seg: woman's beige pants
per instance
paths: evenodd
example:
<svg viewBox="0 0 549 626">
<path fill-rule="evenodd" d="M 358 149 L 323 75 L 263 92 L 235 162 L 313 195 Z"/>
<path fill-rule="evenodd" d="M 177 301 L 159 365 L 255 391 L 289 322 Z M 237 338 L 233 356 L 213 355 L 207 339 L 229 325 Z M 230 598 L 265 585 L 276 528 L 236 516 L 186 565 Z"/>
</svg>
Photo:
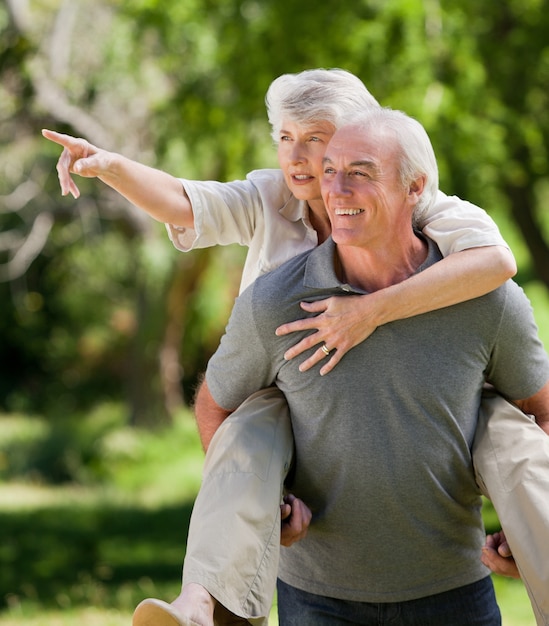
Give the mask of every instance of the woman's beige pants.
<svg viewBox="0 0 549 626">
<path fill-rule="evenodd" d="M 497 513 L 530 599 L 538 626 L 549 624 L 549 437 L 536 424 L 534 420 L 493 392 L 484 392 L 473 450 L 473 460 L 478 484 L 483 494 L 491 500 Z"/>
</svg>

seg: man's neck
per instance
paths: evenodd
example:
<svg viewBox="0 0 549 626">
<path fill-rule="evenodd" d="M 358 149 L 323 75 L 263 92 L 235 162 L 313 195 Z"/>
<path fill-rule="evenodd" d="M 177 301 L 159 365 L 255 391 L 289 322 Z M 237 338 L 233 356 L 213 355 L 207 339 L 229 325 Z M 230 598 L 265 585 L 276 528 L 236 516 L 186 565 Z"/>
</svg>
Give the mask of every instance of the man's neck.
<svg viewBox="0 0 549 626">
<path fill-rule="evenodd" d="M 336 272 L 341 281 L 368 292 L 373 292 L 401 282 L 412 276 L 426 259 L 428 252 L 428 247 L 425 241 L 414 234 L 406 243 L 400 242 L 377 248 L 363 248 L 340 245 L 336 246 Z"/>
</svg>

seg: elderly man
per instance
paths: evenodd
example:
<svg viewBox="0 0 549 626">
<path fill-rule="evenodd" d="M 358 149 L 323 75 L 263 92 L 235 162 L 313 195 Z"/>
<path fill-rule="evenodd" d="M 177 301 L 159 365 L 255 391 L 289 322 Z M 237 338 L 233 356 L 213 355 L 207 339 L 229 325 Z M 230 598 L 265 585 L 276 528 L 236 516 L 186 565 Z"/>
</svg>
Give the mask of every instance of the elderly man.
<svg viewBox="0 0 549 626">
<path fill-rule="evenodd" d="M 306 538 L 282 552 L 279 576 L 279 613 L 281 625 L 316 626 L 353 623 L 437 626 L 501 624 L 488 570 L 479 562 L 484 536 L 480 512 L 481 501 L 472 468 L 471 451 L 483 385 L 489 382 L 547 428 L 549 417 L 549 361 L 539 340 L 529 304 L 520 289 L 511 282 L 478 299 L 380 327 L 367 341 L 355 347 L 326 378 L 313 369 L 304 373 L 284 356 L 292 341 L 274 334 L 277 326 L 300 315 L 300 303 L 342 294 L 368 294 L 400 282 L 441 260 L 437 246 L 413 229 L 414 220 L 432 205 L 438 184 L 436 163 L 431 144 L 421 125 L 402 113 L 381 109 L 335 133 L 325 153 L 322 192 L 332 227 L 332 238 L 257 281 L 238 299 L 221 346 L 210 362 L 197 403 L 221 421 L 256 391 L 274 384 L 282 390 L 289 404 L 296 447 L 296 462 L 292 491 L 310 506 L 314 516 Z"/>
</svg>

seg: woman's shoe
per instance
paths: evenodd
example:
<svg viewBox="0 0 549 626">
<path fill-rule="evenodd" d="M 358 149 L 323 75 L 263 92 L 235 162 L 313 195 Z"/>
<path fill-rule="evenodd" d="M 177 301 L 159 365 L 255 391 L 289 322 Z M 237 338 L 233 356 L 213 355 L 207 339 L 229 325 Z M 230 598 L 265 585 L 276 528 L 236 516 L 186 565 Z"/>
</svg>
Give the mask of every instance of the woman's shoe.
<svg viewBox="0 0 549 626">
<path fill-rule="evenodd" d="M 198 623 L 183 616 L 170 604 L 161 600 L 149 598 L 142 601 L 136 608 L 133 615 L 132 626 L 200 626 Z"/>
</svg>

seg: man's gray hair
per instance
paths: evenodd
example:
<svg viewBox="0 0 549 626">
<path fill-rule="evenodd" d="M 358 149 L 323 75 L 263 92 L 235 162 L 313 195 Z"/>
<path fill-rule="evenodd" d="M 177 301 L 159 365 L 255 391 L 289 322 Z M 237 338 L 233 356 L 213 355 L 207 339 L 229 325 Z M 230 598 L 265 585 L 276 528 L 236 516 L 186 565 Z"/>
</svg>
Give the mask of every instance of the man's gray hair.
<svg viewBox="0 0 549 626">
<path fill-rule="evenodd" d="M 363 131 L 380 136 L 390 136 L 396 140 L 399 160 L 398 169 L 403 187 L 408 189 L 412 182 L 421 177 L 425 177 L 425 183 L 423 191 L 415 208 L 413 217 L 415 225 L 435 202 L 439 184 L 438 177 L 438 168 L 433 146 L 426 131 L 421 123 L 401 111 L 380 107 L 348 120 L 353 126 L 357 126 Z"/>
<path fill-rule="evenodd" d="M 266 103 L 268 118 L 272 128 L 271 136 L 277 144 L 284 119 L 305 126 L 320 122 L 331 122 L 337 130 L 351 116 L 380 106 L 361 80 L 350 72 L 340 69 L 313 69 L 294 74 L 283 74 L 272 82 L 266 94 Z"/>
</svg>

